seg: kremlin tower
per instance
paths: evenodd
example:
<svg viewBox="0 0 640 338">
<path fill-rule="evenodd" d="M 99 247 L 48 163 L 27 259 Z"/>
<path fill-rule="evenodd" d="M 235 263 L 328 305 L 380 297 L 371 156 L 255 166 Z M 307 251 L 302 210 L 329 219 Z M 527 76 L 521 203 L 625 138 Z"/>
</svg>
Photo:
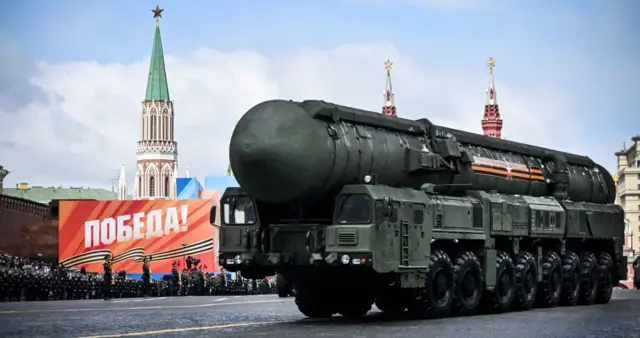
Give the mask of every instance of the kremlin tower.
<svg viewBox="0 0 640 338">
<path fill-rule="evenodd" d="M 159 23 L 163 10 L 158 6 L 153 11 L 156 24 L 145 97 L 142 106 L 140 118 L 140 138 L 137 145 L 137 164 L 134 184 L 133 199 L 176 199 L 177 162 L 178 152 L 174 132 L 174 116 L 173 103 L 170 99 L 161 38 Z M 126 195 L 126 180 L 124 176 L 124 170 L 121 170 L 119 181 L 119 198 L 124 199 Z"/>
<path fill-rule="evenodd" d="M 397 116 L 393 90 L 392 87 L 391 78 L 390 74 L 393 64 L 389 59 L 384 64 L 386 71 L 386 84 L 385 89 L 383 93 L 384 101 L 382 109 L 382 114 L 392 116 Z"/>
<path fill-rule="evenodd" d="M 502 119 L 500 117 L 499 108 L 497 100 L 497 94 L 495 89 L 494 74 L 495 60 L 491 57 L 488 62 L 489 70 L 489 85 L 487 89 L 485 106 L 484 111 L 484 116 L 481 122 L 484 135 L 497 138 L 501 138 L 501 134 L 503 123 Z"/>
</svg>

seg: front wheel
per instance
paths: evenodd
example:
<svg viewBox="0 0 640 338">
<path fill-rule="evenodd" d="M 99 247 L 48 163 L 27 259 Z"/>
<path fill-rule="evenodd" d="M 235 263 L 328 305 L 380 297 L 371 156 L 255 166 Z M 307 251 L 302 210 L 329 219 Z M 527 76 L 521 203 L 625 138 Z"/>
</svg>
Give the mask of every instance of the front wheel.
<svg viewBox="0 0 640 338">
<path fill-rule="evenodd" d="M 454 291 L 454 269 L 452 261 L 447 253 L 440 250 L 433 250 L 430 257 L 430 265 L 425 288 L 418 291 L 410 301 L 407 308 L 410 314 L 419 318 L 440 318 L 448 316 L 451 312 L 453 307 Z"/>
<path fill-rule="evenodd" d="M 300 312 L 310 318 L 331 318 L 335 312 L 333 308 L 334 304 L 332 303 L 333 297 L 325 290 L 307 285 L 301 284 L 296 284 L 295 289 L 295 302 Z"/>
<path fill-rule="evenodd" d="M 276 274 L 276 288 L 278 296 L 282 298 L 288 297 L 293 295 L 293 288 L 291 284 L 285 280 L 284 276 L 280 274 Z"/>
</svg>

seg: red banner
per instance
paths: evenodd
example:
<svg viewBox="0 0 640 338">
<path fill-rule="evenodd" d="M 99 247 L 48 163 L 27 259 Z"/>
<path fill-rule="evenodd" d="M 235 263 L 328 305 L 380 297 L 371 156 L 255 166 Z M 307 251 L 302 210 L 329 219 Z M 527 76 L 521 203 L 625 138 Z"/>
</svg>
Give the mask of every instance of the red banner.
<svg viewBox="0 0 640 338">
<path fill-rule="evenodd" d="M 152 273 L 171 274 L 173 261 L 179 263 L 181 271 L 185 266 L 185 258 L 189 256 L 200 259 L 200 263 L 208 272 L 219 272 L 213 249 L 217 247 L 217 230 L 209 222 L 209 215 L 212 204 L 212 200 L 137 200 L 135 201 L 61 201 L 59 209 L 59 261 L 67 267 L 85 268 L 89 272 L 103 272 L 102 264 L 106 255 L 111 253 L 114 264 L 114 272 L 124 270 L 129 274 L 142 274 L 142 259 L 150 256 Z"/>
</svg>

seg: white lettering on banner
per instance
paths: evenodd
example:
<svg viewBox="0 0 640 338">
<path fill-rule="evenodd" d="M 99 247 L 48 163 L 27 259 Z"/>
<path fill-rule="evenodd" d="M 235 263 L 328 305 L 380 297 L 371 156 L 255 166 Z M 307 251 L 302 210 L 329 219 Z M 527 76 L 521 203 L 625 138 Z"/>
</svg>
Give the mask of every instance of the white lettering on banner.
<svg viewBox="0 0 640 338">
<path fill-rule="evenodd" d="M 185 232 L 188 231 L 188 225 L 187 221 L 188 217 L 188 205 L 182 205 L 181 208 L 181 215 L 182 221 L 181 232 Z"/>
<path fill-rule="evenodd" d="M 98 246 L 100 238 L 99 237 L 100 232 L 99 230 L 100 220 L 93 220 L 85 222 L 85 248 L 89 248 L 93 246 Z"/>
<path fill-rule="evenodd" d="M 84 236 L 85 248 L 93 247 L 103 245 L 109 245 L 115 242 L 126 242 L 132 240 L 149 239 L 188 231 L 188 205 L 182 205 L 179 207 L 171 207 L 164 209 L 152 210 L 148 212 L 140 212 L 132 214 L 128 214 L 105 218 L 101 220 L 90 220 L 85 222 Z"/>
<path fill-rule="evenodd" d="M 155 237 L 163 237 L 162 224 L 162 220 L 161 218 L 162 214 L 162 210 L 153 210 L 147 213 L 147 225 L 148 229 L 146 234 L 146 238 L 149 239 Z"/>
<path fill-rule="evenodd" d="M 123 215 L 117 217 L 117 242 L 121 242 L 128 241 L 131 239 L 132 235 L 132 226 L 127 222 L 131 220 L 131 215 Z"/>
<path fill-rule="evenodd" d="M 100 228 L 100 237 L 102 244 L 109 245 L 115 242 L 116 238 L 116 220 L 112 218 L 107 218 L 101 221 Z"/>
<path fill-rule="evenodd" d="M 143 219 L 145 215 L 144 211 L 139 213 L 135 213 L 133 216 L 133 239 L 135 240 L 144 239 L 145 236 L 142 232 L 143 228 L 145 224 L 142 219 Z"/>
<path fill-rule="evenodd" d="M 174 207 L 172 207 L 167 209 L 165 222 L 164 235 L 168 235 L 170 231 L 175 231 L 173 232 L 179 233 L 180 232 L 180 228 L 178 222 L 177 209 Z"/>
</svg>

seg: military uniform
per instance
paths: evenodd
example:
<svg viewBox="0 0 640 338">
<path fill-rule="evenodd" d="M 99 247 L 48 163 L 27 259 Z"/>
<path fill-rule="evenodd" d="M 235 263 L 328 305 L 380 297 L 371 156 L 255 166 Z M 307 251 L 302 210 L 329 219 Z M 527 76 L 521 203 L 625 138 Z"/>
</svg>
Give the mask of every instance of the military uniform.
<svg viewBox="0 0 640 338">
<path fill-rule="evenodd" d="M 107 300 L 111 299 L 111 289 L 113 281 L 112 270 L 112 266 L 111 261 L 108 259 L 104 262 L 103 267 L 104 271 L 103 282 L 103 294 L 104 300 Z"/>
<path fill-rule="evenodd" d="M 145 260 L 143 264 L 142 285 L 142 296 L 147 297 L 149 294 L 150 288 L 151 272 L 149 267 L 149 263 Z"/>
<path fill-rule="evenodd" d="M 197 295 L 205 295 L 206 279 L 205 273 L 204 272 L 201 268 L 197 274 Z"/>
<path fill-rule="evenodd" d="M 171 293 L 170 291 L 171 296 L 177 296 L 179 295 L 180 283 L 180 275 L 177 268 L 175 263 L 173 264 L 172 273 L 172 278 Z"/>
</svg>

